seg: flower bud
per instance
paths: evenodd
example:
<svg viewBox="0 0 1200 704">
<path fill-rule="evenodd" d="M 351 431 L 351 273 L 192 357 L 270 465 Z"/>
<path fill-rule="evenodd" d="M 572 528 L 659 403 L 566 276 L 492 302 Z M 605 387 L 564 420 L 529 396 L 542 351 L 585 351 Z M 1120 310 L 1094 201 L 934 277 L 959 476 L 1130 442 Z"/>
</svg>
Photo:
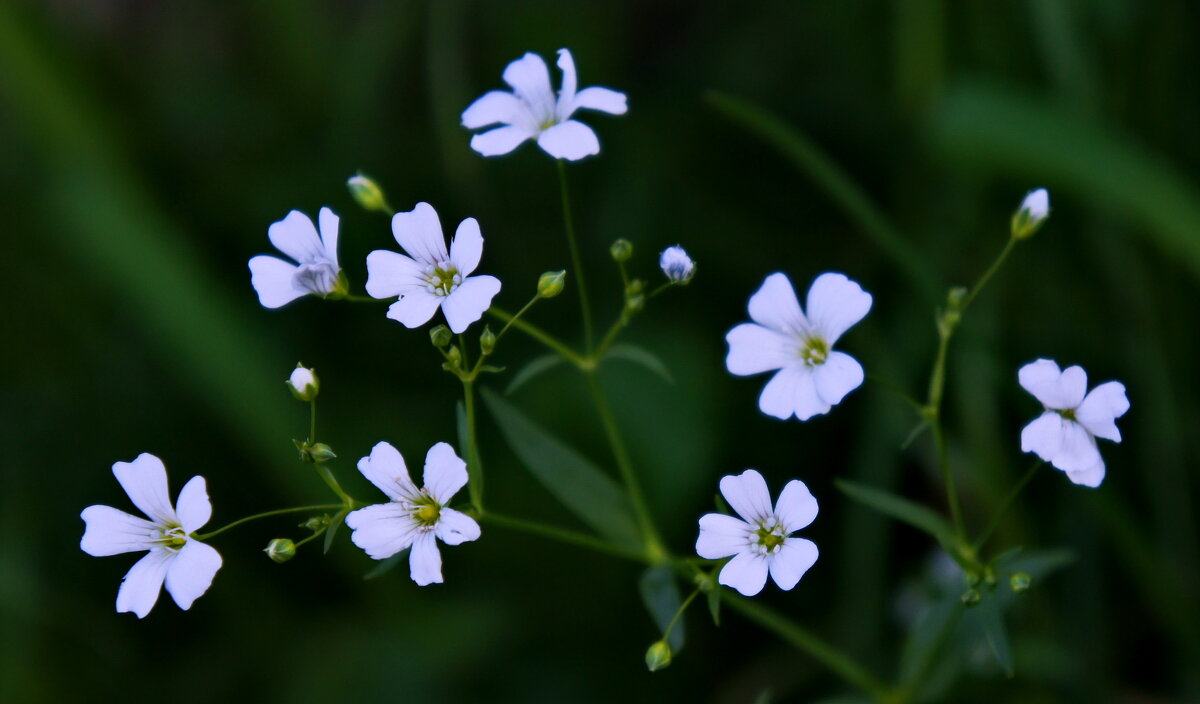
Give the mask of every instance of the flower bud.
<svg viewBox="0 0 1200 704">
<path fill-rule="evenodd" d="M 480 344 L 481 352 L 485 355 L 489 355 L 493 352 L 496 341 L 496 335 L 491 331 L 489 326 L 486 325 L 480 337 Z"/>
<path fill-rule="evenodd" d="M 623 263 L 627 261 L 631 258 L 633 251 L 633 245 L 627 240 L 622 238 L 615 241 L 610 247 L 610 253 L 613 259 L 619 263 Z"/>
<path fill-rule="evenodd" d="M 316 516 L 312 516 L 299 525 L 299 527 L 307 529 L 317 533 L 325 529 L 330 525 L 331 519 L 328 513 Z"/>
<path fill-rule="evenodd" d="M 270 541 L 264 551 L 271 560 L 281 564 L 293 558 L 296 553 L 296 547 L 292 540 L 284 538 L 277 538 Z"/>
<path fill-rule="evenodd" d="M 630 314 L 641 311 L 644 307 L 645 303 L 645 296 L 642 294 L 637 294 L 628 298 L 625 305 L 625 313 Z"/>
<path fill-rule="evenodd" d="M 324 443 L 315 443 L 310 446 L 307 451 L 312 462 L 317 463 L 323 463 L 336 458 L 336 455 L 330 446 Z"/>
<path fill-rule="evenodd" d="M 634 279 L 626 286 L 625 293 L 626 299 L 642 293 L 644 290 L 645 286 L 643 281 L 639 279 Z"/>
<path fill-rule="evenodd" d="M 982 599 L 982 595 L 978 589 L 971 588 L 962 593 L 961 600 L 965 607 L 970 608 L 979 604 Z"/>
<path fill-rule="evenodd" d="M 682 247 L 677 245 L 665 249 L 660 256 L 660 267 L 669 281 L 676 284 L 685 285 L 689 283 L 695 272 L 695 264 L 693 260 Z"/>
<path fill-rule="evenodd" d="M 387 205 L 383 192 L 373 180 L 360 172 L 347 180 L 347 186 L 354 200 L 367 211 L 376 211 L 388 213 L 390 209 Z"/>
<path fill-rule="evenodd" d="M 1025 572 L 1017 572 L 1010 576 L 1010 587 L 1014 593 L 1020 594 L 1026 591 L 1030 588 L 1032 580 L 1031 575 Z"/>
<path fill-rule="evenodd" d="M 459 365 L 462 357 L 460 349 L 457 345 L 452 345 L 447 351 L 448 362 L 455 367 Z"/>
<path fill-rule="evenodd" d="M 542 298 L 552 298 L 562 293 L 565 287 L 565 282 L 566 270 L 544 272 L 539 278 L 537 286 L 537 295 Z"/>
<path fill-rule="evenodd" d="M 305 402 L 312 401 L 317 396 L 319 389 L 319 381 L 314 371 L 298 363 L 286 383 L 296 399 Z"/>
<path fill-rule="evenodd" d="M 960 308 L 968 295 L 968 289 L 964 287 L 958 286 L 950 289 L 947 295 L 947 304 L 949 308 L 954 309 Z"/>
<path fill-rule="evenodd" d="M 1048 192 L 1042 187 L 1027 194 L 1017 212 L 1012 216 L 1011 225 L 1011 236 L 1016 239 L 1026 239 L 1034 235 L 1048 217 L 1050 210 Z"/>
<path fill-rule="evenodd" d="M 430 330 L 430 338 L 432 343 L 436 348 L 441 349 L 446 347 L 451 343 L 453 335 L 450 329 L 445 325 L 439 324 Z"/>
<path fill-rule="evenodd" d="M 663 669 L 669 665 L 671 661 L 672 655 L 670 647 L 663 639 L 650 646 L 645 655 L 645 661 L 649 671 L 654 672 Z"/>
</svg>

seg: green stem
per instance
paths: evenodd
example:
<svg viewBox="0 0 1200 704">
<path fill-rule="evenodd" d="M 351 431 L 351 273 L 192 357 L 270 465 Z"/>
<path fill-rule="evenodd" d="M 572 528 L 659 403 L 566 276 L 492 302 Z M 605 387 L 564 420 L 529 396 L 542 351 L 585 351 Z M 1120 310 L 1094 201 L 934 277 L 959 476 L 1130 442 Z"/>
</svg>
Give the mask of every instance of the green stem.
<svg viewBox="0 0 1200 704">
<path fill-rule="evenodd" d="M 544 345 L 581 369 L 590 366 L 589 361 L 572 350 L 553 336 L 534 325 L 523 320 L 519 320 L 515 316 L 493 306 L 488 310 L 489 314 L 498 319 L 510 323 L 515 328 L 523 332 Z"/>
<path fill-rule="evenodd" d="M 344 506 L 353 507 L 358 503 L 345 492 L 329 469 L 322 464 L 315 464 L 314 466 L 318 474 L 329 488 L 342 500 Z"/>
<path fill-rule="evenodd" d="M 541 296 L 536 295 L 527 303 L 514 315 L 510 318 L 496 336 L 497 343 L 513 325 L 514 326 L 520 319 L 537 301 L 541 299 Z"/>
<path fill-rule="evenodd" d="M 586 289 L 584 273 L 574 228 L 570 204 L 565 162 L 561 158 L 557 162 L 564 222 L 575 278 L 578 283 L 579 298 L 585 334 L 585 349 L 589 357 L 593 348 L 593 332 L 589 302 Z"/>
<path fill-rule="evenodd" d="M 811 656 L 848 683 L 864 691 L 880 702 L 893 702 L 896 696 L 886 685 L 847 656 L 813 634 L 772 609 L 749 599 L 729 593 L 722 593 L 722 601 L 762 627 Z"/>
<path fill-rule="evenodd" d="M 662 640 L 667 642 L 674 628 L 686 610 L 701 591 L 698 586 L 681 604 L 674 615 L 672 619 L 664 630 Z"/>
<path fill-rule="evenodd" d="M 1014 486 L 1008 495 L 1001 503 L 990 522 L 975 543 L 975 550 L 979 551 L 999 526 L 1003 517 L 1012 504 L 1032 478 L 1043 463 L 1040 459 L 1032 463 L 1023 475 Z"/>
<path fill-rule="evenodd" d="M 596 349 L 593 358 L 598 362 L 604 357 L 609 347 L 615 340 L 619 333 L 628 323 L 624 313 L 622 313 L 608 331 Z"/>
<path fill-rule="evenodd" d="M 308 439 L 310 443 L 316 443 L 316 413 L 315 396 L 310 401 L 310 422 L 309 435 Z"/>
<path fill-rule="evenodd" d="M 474 390 L 474 382 L 464 379 L 463 381 L 467 436 L 466 460 L 468 467 L 468 487 L 470 499 L 476 513 L 483 515 L 483 489 L 484 481 L 483 470 L 476 437 L 476 416 Z"/>
<path fill-rule="evenodd" d="M 388 299 L 378 299 L 368 296 L 364 296 L 352 294 L 345 294 L 337 298 L 337 300 L 343 300 L 348 302 L 363 303 L 383 303 L 388 302 Z"/>
<path fill-rule="evenodd" d="M 237 526 L 253 520 L 292 513 L 296 513 L 314 511 L 344 508 L 344 504 L 323 504 L 274 510 L 252 515 L 232 522 L 208 533 L 192 534 L 193 539 L 206 540 Z"/>
<path fill-rule="evenodd" d="M 487 523 L 569 544 L 578 546 L 616 557 L 642 563 L 648 563 L 647 556 L 642 553 L 617 546 L 589 535 L 536 522 L 489 512 L 480 515 L 481 522 Z"/>
<path fill-rule="evenodd" d="M 961 305 L 960 312 L 966 309 L 1006 260 L 1018 241 L 1016 237 L 1010 237 L 1000 254 L 993 262 L 991 266 L 984 273 L 963 301 Z"/>
</svg>

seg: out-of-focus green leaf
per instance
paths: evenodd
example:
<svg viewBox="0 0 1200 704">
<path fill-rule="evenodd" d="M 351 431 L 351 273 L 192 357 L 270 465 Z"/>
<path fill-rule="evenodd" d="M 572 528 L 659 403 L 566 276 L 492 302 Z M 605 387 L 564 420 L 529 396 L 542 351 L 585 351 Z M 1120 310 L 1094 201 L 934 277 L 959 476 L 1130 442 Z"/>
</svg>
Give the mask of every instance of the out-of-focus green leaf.
<svg viewBox="0 0 1200 704">
<path fill-rule="evenodd" d="M 553 353 L 548 353 L 532 360 L 518 371 L 514 375 L 506 389 L 505 393 L 510 395 L 533 379 L 564 361 L 562 357 Z"/>
<path fill-rule="evenodd" d="M 949 523 L 932 510 L 891 493 L 846 480 L 836 480 L 836 487 L 851 498 L 889 516 L 921 530 L 936 538 L 942 546 L 949 551 L 955 543 L 954 533 Z"/>
<path fill-rule="evenodd" d="M 713 621 L 714 625 L 720 626 L 720 589 L 714 588 L 706 594 L 707 605 Z"/>
<path fill-rule="evenodd" d="M 323 543 L 323 553 L 328 554 L 333 542 L 334 538 L 345 519 L 345 512 L 341 511 L 334 517 L 326 531 Z"/>
<path fill-rule="evenodd" d="M 373 568 L 364 574 L 363 579 L 368 580 L 377 578 L 389 572 L 397 566 L 409 552 L 405 550 L 381 561 Z"/>
<path fill-rule="evenodd" d="M 682 599 L 672 569 L 668 566 L 660 566 L 646 569 L 639 581 L 639 589 L 643 602 L 654 620 L 660 631 L 665 634 L 667 628 L 682 604 Z M 673 654 L 678 654 L 685 642 L 683 622 L 681 618 L 669 635 L 668 642 Z"/>
<path fill-rule="evenodd" d="M 982 628 L 984 636 L 998 664 L 1005 673 L 1007 677 L 1012 678 L 1015 674 L 1011 650 L 999 602 L 995 596 L 989 594 L 973 609 Z"/>
<path fill-rule="evenodd" d="M 657 356 L 644 348 L 630 344 L 617 344 L 608 350 L 606 357 L 628 361 L 639 365 L 656 374 L 668 383 L 674 383 L 668 368 Z"/>
<path fill-rule="evenodd" d="M 628 497 L 619 485 L 595 465 L 552 435 L 494 392 L 484 389 L 481 394 L 506 439 L 524 465 L 559 501 L 599 534 L 624 547 L 640 547 L 639 532 Z"/>
</svg>

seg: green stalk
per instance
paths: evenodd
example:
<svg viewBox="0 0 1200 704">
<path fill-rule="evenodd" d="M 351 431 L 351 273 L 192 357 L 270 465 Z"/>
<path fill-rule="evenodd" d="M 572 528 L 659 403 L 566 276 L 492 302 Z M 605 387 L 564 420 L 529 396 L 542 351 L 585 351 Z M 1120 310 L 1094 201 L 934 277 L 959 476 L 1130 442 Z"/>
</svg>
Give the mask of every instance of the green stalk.
<svg viewBox="0 0 1200 704">
<path fill-rule="evenodd" d="M 273 510 L 249 516 L 239 519 L 207 533 L 194 534 L 190 537 L 199 540 L 206 540 L 235 527 L 253 520 L 292 513 L 296 513 L 344 508 L 345 504 L 324 504 Z"/>
<path fill-rule="evenodd" d="M 589 360 L 575 352 L 552 335 L 538 327 L 500 309 L 494 306 L 487 311 L 492 316 L 511 325 L 558 354 L 565 359 L 581 369 L 585 369 L 592 366 Z"/>
<path fill-rule="evenodd" d="M 1002 519 L 1015 500 L 1032 478 L 1043 463 L 1040 459 L 1033 463 L 1018 481 L 996 511 L 990 523 L 974 544 L 975 550 L 979 551 L 999 526 Z"/>
<path fill-rule="evenodd" d="M 483 487 L 484 481 L 482 465 L 476 439 L 476 419 L 474 385 L 474 381 L 463 379 L 464 402 L 467 430 L 467 438 L 466 459 L 468 467 L 468 488 L 471 502 L 477 514 L 483 515 Z"/>
<path fill-rule="evenodd" d="M 639 551 L 625 549 L 589 535 L 528 520 L 503 515 L 492 512 L 482 513 L 479 518 L 483 522 L 565 543 L 582 547 L 612 556 L 637 562 L 646 563 L 648 558 Z"/>
<path fill-rule="evenodd" d="M 585 352 L 590 356 L 593 348 L 593 332 L 590 309 L 583 268 L 574 228 L 570 204 L 565 162 L 560 158 L 557 162 L 565 230 L 574 269 L 574 275 L 578 283 L 578 290 L 585 335 Z"/>
</svg>

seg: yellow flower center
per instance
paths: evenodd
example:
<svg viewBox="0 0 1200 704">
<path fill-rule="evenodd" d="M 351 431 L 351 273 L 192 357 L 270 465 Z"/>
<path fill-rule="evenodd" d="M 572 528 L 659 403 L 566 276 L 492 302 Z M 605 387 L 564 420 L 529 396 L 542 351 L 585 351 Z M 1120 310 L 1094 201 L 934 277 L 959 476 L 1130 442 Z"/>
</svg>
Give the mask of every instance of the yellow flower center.
<svg viewBox="0 0 1200 704">
<path fill-rule="evenodd" d="M 829 348 L 827 344 L 823 339 L 816 337 L 811 337 L 805 340 L 804 345 L 800 351 L 800 357 L 809 367 L 823 364 L 826 360 L 829 353 Z"/>
</svg>

